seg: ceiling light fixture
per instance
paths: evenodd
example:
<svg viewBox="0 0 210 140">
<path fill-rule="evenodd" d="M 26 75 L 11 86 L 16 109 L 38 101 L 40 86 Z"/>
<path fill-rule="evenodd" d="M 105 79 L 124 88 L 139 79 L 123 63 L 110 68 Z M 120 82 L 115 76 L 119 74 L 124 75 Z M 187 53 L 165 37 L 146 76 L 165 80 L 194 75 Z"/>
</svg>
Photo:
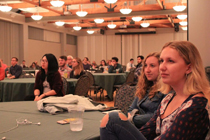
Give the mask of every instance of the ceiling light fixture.
<svg viewBox="0 0 210 140">
<path fill-rule="evenodd" d="M 36 12 L 37 10 L 36 14 L 34 14 L 30 17 L 34 20 L 40 20 L 44 17 L 40 15 L 39 16 L 38 7 L 36 7 Z"/>
<path fill-rule="evenodd" d="M 183 26 L 187 26 L 187 22 L 185 21 L 180 22 L 178 23 Z"/>
<path fill-rule="evenodd" d="M 144 22 L 140 24 L 141 26 L 145 28 L 150 26 L 150 23 L 149 22 L 145 22 L 145 19 Z"/>
<path fill-rule="evenodd" d="M 66 22 L 58 21 L 54 23 L 58 26 L 63 26 L 65 23 Z"/>
<path fill-rule="evenodd" d="M 95 22 L 99 24 L 104 22 L 104 19 L 94 19 Z"/>
<path fill-rule="evenodd" d="M 187 30 L 187 27 L 182 27 L 181 26 L 182 30 Z"/>
<path fill-rule="evenodd" d="M 0 11 L 4 12 L 8 12 L 12 10 L 12 7 L 11 7 L 6 4 L 7 5 L 1 5 L 0 7 Z"/>
<path fill-rule="evenodd" d="M 55 7 L 59 7 L 63 6 L 65 2 L 63 1 L 57 0 L 53 0 L 49 2 L 51 3 L 51 5 Z"/>
<path fill-rule="evenodd" d="M 187 15 L 177 15 L 177 18 L 181 20 L 185 20 L 187 17 Z"/>
<path fill-rule="evenodd" d="M 85 17 L 88 13 L 89 12 L 83 11 L 82 10 L 82 4 L 81 6 L 81 11 L 77 11 L 76 14 L 77 16 L 81 17 Z"/>
<path fill-rule="evenodd" d="M 81 30 L 82 27 L 81 27 L 77 25 L 72 28 L 77 31 Z"/>
<path fill-rule="evenodd" d="M 132 11 L 132 9 L 128 8 L 124 8 L 120 9 L 120 12 L 123 14 L 130 14 Z"/>
<path fill-rule="evenodd" d="M 95 32 L 92 30 L 87 30 L 88 35 L 89 34 L 93 34 Z"/>
<path fill-rule="evenodd" d="M 104 0 L 105 2 L 109 4 L 113 4 L 117 2 L 117 0 Z"/>
<path fill-rule="evenodd" d="M 106 25 L 108 26 L 108 28 L 113 29 L 116 27 L 116 24 L 111 23 L 111 24 Z"/>
<path fill-rule="evenodd" d="M 186 8 L 186 6 L 184 5 L 177 5 L 173 7 L 174 10 L 178 12 L 184 11 Z"/>
<path fill-rule="evenodd" d="M 142 17 L 132 17 L 132 20 L 138 22 L 142 20 Z"/>
</svg>

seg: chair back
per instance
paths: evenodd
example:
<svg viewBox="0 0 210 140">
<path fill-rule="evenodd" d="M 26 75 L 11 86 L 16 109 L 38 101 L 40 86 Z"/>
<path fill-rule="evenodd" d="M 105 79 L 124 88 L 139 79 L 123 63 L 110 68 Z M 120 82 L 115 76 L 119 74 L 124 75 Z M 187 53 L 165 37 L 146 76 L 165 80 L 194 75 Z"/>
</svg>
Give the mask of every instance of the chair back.
<svg viewBox="0 0 210 140">
<path fill-rule="evenodd" d="M 68 94 L 68 83 L 66 79 L 67 78 L 62 77 L 63 85 L 63 87 L 64 95 Z"/>
<path fill-rule="evenodd" d="M 135 79 L 135 73 L 134 75 L 135 70 L 131 70 L 128 75 L 126 79 L 126 83 L 134 83 Z"/>
<path fill-rule="evenodd" d="M 126 66 L 124 65 L 122 65 L 123 72 L 127 71 L 126 70 Z"/>
<path fill-rule="evenodd" d="M 117 108 L 120 109 L 126 116 L 127 114 L 127 112 L 129 107 L 132 103 L 134 99 L 136 90 L 136 86 L 131 86 L 127 84 L 123 84 L 119 89 L 117 93 L 116 94 L 114 104 L 115 107 L 119 107 Z"/>
<path fill-rule="evenodd" d="M 94 83 L 95 85 L 95 82 L 93 74 L 90 72 L 86 71 L 85 74 L 86 75 L 89 77 L 90 81 L 90 85 L 91 87 Z"/>
<path fill-rule="evenodd" d="M 87 94 L 90 87 L 91 86 L 90 79 L 86 74 L 83 74 L 78 80 L 75 88 L 74 95 L 85 96 L 87 95 L 85 94 Z"/>
</svg>

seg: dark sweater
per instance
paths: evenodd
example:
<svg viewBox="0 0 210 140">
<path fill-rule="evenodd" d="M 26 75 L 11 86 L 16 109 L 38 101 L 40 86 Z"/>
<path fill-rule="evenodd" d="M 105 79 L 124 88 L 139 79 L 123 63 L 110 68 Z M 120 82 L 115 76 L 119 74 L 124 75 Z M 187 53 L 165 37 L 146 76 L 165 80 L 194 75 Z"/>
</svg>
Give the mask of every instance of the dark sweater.
<svg viewBox="0 0 210 140">
<path fill-rule="evenodd" d="M 70 74 L 70 78 L 74 78 L 79 79 L 80 77 L 81 76 L 86 72 L 82 71 L 81 71 L 80 75 L 74 75 L 74 70 L 72 70 Z"/>
<path fill-rule="evenodd" d="M 60 74 L 58 71 L 54 73 L 54 77 L 53 77 L 51 82 L 49 82 L 49 84 L 52 91 L 53 89 L 56 93 L 55 97 L 56 96 L 64 96 L 63 86 L 63 82 Z M 44 82 L 41 78 L 41 72 L 40 70 L 37 74 L 34 87 L 34 90 L 37 89 L 40 91 L 40 95 L 43 94 L 43 82 Z"/>
</svg>

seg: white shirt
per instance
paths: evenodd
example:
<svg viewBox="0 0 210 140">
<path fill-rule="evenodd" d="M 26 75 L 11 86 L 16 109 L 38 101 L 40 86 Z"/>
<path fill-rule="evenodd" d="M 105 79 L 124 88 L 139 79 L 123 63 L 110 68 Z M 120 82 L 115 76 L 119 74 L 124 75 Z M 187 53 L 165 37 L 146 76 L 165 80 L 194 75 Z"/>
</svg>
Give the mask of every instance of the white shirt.
<svg viewBox="0 0 210 140">
<path fill-rule="evenodd" d="M 126 71 L 130 71 L 130 68 L 135 67 L 133 63 L 132 65 L 130 62 L 128 64 L 127 62 Z"/>
</svg>

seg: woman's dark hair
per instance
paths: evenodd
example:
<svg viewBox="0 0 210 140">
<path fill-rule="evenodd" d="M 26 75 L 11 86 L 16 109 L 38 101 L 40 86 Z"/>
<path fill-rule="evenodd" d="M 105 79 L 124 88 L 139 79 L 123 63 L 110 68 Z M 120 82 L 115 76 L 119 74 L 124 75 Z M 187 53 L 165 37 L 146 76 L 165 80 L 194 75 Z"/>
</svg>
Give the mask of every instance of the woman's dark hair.
<svg viewBox="0 0 210 140">
<path fill-rule="evenodd" d="M 45 56 L 46 56 L 48 63 L 48 70 L 47 74 L 45 74 L 45 70 L 41 68 L 41 78 L 43 82 L 45 79 L 45 77 L 47 77 L 47 81 L 50 82 L 51 82 L 52 79 L 54 75 L 54 73 L 58 71 L 58 63 L 56 57 L 52 54 L 48 53 L 50 54 L 45 54 L 42 58 Z"/>
<path fill-rule="evenodd" d="M 33 67 L 33 63 L 34 64 L 36 68 L 36 63 L 34 62 L 33 61 L 30 67 L 31 68 Z"/>
<path fill-rule="evenodd" d="M 103 61 L 105 64 L 106 67 L 106 61 L 104 60 L 100 60 Z M 101 65 L 103 66 L 102 63 Z"/>
</svg>

